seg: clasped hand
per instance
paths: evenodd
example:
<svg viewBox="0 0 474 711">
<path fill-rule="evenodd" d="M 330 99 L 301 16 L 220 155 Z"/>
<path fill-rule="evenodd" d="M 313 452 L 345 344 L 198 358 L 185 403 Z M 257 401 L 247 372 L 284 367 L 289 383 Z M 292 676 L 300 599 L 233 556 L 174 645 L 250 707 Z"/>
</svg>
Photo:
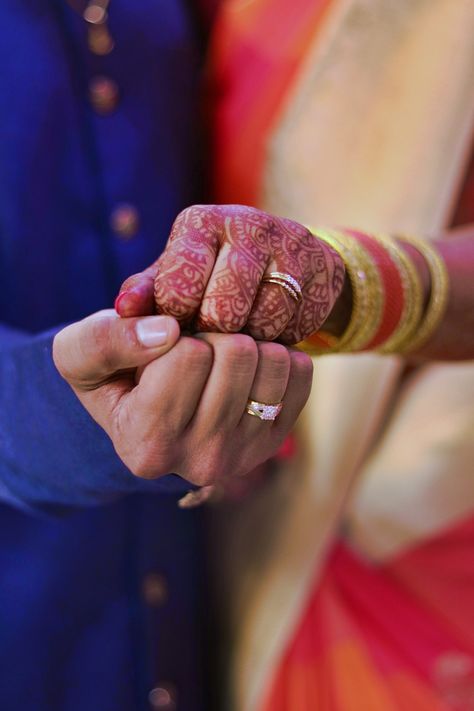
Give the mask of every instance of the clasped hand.
<svg viewBox="0 0 474 711">
<path fill-rule="evenodd" d="M 341 259 L 328 245 L 314 237 L 305 227 L 291 220 L 275 217 L 254 208 L 237 205 L 195 205 L 181 212 L 174 223 L 166 248 L 160 258 L 147 270 L 131 277 L 123 284 L 116 306 L 122 316 L 157 312 L 173 316 L 184 326 L 192 331 L 233 333 L 243 331 L 257 340 L 276 340 L 287 345 L 295 344 L 317 331 L 327 318 L 343 286 L 344 270 Z M 281 286 L 263 281 L 272 271 L 289 275 L 301 285 L 302 299 L 298 302 Z"/>
<path fill-rule="evenodd" d="M 124 464 L 138 477 L 155 478 L 174 471 L 193 483 L 204 486 L 247 473 L 274 454 L 294 424 L 310 393 L 312 377 L 312 361 L 307 355 L 282 344 L 295 343 L 316 330 L 326 318 L 342 286 L 343 269 L 333 251 L 316 240 L 304 228 L 293 221 L 274 218 L 255 209 L 238 206 L 196 206 L 179 214 L 164 253 L 154 265 L 124 282 L 116 307 L 121 318 L 112 310 L 97 313 L 62 330 L 54 340 L 53 355 L 57 367 L 91 415 L 107 432 Z M 292 274 L 302 286 L 303 299 L 298 303 L 277 284 L 260 283 L 267 270 Z M 274 422 L 264 422 L 245 413 L 248 398 L 267 403 L 284 402 L 283 411 Z M 201 332 L 196 336 L 180 336 L 180 327 Z M 277 336 L 282 343 L 269 342 Z"/>
</svg>

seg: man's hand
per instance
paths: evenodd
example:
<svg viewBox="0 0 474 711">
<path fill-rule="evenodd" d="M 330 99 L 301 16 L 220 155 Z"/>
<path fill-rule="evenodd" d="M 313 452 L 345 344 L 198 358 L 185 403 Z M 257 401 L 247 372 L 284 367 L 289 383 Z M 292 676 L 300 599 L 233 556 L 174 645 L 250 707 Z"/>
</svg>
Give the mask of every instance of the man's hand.
<svg viewBox="0 0 474 711">
<path fill-rule="evenodd" d="M 277 340 L 286 344 L 297 343 L 318 330 L 326 319 L 343 287 L 344 269 L 341 259 L 329 246 L 313 237 L 305 227 L 291 220 L 274 217 L 257 209 L 237 205 L 197 206 L 185 209 L 176 219 L 165 251 L 155 264 L 145 271 L 128 279 L 122 287 L 116 306 L 118 313 L 124 317 L 156 312 L 173 316 L 191 330 L 235 333 L 243 330 L 258 340 Z M 301 285 L 303 298 L 299 304 L 280 285 L 262 282 L 263 276 L 275 271 L 291 275 Z"/>
<path fill-rule="evenodd" d="M 87 318 L 64 329 L 55 337 L 53 353 L 57 369 L 69 383 L 84 406 L 108 434 L 125 465 L 137 476 L 152 479 L 173 471 L 197 485 L 209 485 L 231 477 L 244 475 L 274 454 L 297 418 L 309 395 L 312 377 L 311 359 L 304 354 L 273 343 L 257 343 L 246 335 L 205 334 L 195 338 L 185 337 L 179 339 L 179 326 L 173 318 L 161 316 L 120 319 L 110 310 Z M 245 410 L 248 398 L 268 403 L 283 401 L 283 410 L 275 422 L 264 422 L 247 414 Z"/>
</svg>

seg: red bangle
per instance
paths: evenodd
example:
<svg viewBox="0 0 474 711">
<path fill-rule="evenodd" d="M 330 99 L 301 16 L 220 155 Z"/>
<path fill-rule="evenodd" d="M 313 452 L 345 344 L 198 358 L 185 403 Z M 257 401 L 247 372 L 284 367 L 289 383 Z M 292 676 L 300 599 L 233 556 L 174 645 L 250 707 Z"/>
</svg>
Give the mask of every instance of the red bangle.
<svg viewBox="0 0 474 711">
<path fill-rule="evenodd" d="M 372 341 L 365 346 L 363 350 L 372 350 L 382 345 L 395 331 L 402 316 L 404 304 L 404 291 L 400 274 L 388 251 L 375 239 L 366 233 L 351 229 L 343 229 L 346 233 L 356 238 L 363 247 L 371 256 L 379 272 L 385 293 L 385 302 L 380 325 Z"/>
</svg>

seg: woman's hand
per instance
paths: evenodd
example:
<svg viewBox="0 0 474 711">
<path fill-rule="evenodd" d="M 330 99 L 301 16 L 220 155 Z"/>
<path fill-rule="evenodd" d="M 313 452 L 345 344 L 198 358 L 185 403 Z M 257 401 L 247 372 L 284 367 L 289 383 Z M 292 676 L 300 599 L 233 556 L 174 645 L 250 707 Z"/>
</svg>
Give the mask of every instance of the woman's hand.
<svg viewBox="0 0 474 711">
<path fill-rule="evenodd" d="M 277 340 L 286 344 L 293 344 L 316 332 L 325 321 L 343 287 L 344 269 L 341 259 L 329 246 L 313 237 L 305 227 L 291 220 L 274 217 L 257 209 L 236 205 L 203 206 L 198 205 L 186 209 L 177 216 L 166 249 L 155 264 L 144 272 L 130 278 L 124 283 L 116 303 L 117 312 L 124 317 L 156 312 L 173 316 L 191 331 L 210 331 L 232 333 L 243 331 L 258 340 Z M 280 285 L 261 281 L 271 272 L 280 272 L 292 276 L 301 286 L 302 298 L 299 303 Z"/>
<path fill-rule="evenodd" d="M 170 317 L 118 318 L 114 311 L 104 311 L 62 329 L 55 339 L 53 353 L 56 366 L 90 414 L 109 435 L 120 458 L 135 476 L 152 479 L 173 471 L 196 485 L 206 486 L 246 474 L 275 453 L 295 422 L 309 395 L 312 377 L 312 360 L 305 354 L 274 343 L 257 343 L 246 335 L 206 334 L 195 338 L 179 336 L 178 323 Z M 275 421 L 263 421 L 246 413 L 247 399 L 270 403 L 283 402 L 283 409 Z"/>
</svg>

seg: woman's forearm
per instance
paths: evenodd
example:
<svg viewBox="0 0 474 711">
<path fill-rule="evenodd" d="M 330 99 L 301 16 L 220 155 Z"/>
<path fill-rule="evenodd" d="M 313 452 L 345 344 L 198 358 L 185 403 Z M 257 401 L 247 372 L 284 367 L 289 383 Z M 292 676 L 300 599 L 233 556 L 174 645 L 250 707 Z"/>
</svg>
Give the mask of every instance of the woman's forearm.
<svg viewBox="0 0 474 711">
<path fill-rule="evenodd" d="M 449 295 L 446 309 L 443 318 L 427 342 L 409 355 L 414 359 L 433 360 L 453 360 L 474 358 L 474 225 L 446 233 L 443 238 L 432 243 L 442 258 L 446 266 L 449 280 Z M 352 297 L 350 281 L 347 275 L 344 288 L 324 326 L 327 332 L 337 337 L 341 336 L 349 322 L 352 309 Z M 426 260 L 415 247 L 400 241 L 400 245 L 407 254 L 415 267 L 419 277 L 423 293 L 424 308 L 429 303 L 431 289 L 431 276 Z"/>
<path fill-rule="evenodd" d="M 450 287 L 447 308 L 443 319 L 430 341 L 416 354 L 423 358 L 432 359 L 469 359 L 474 358 L 474 224 L 461 230 L 457 230 L 447 234 L 445 238 L 436 242 L 436 246 L 444 261 L 448 270 Z"/>
</svg>

